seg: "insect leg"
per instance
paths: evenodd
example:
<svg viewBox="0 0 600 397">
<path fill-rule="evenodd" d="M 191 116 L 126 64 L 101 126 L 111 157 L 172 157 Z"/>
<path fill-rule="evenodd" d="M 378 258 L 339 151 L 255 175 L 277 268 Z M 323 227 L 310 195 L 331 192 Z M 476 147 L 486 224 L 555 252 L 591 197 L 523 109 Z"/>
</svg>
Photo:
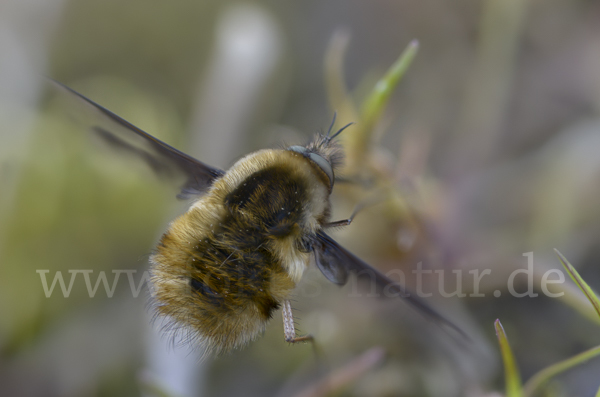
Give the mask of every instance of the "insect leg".
<svg viewBox="0 0 600 397">
<path fill-rule="evenodd" d="M 350 225 L 354 218 L 360 211 L 366 207 L 377 204 L 385 200 L 379 196 L 375 196 L 377 197 L 365 200 L 357 205 L 353 211 L 349 218 L 332 222 L 327 223 L 322 226 L 324 228 L 328 228 L 345 226 Z"/>
<path fill-rule="evenodd" d="M 324 225 L 323 224 L 323 228 L 328 228 L 345 226 L 350 225 L 352 221 L 355 216 L 357 211 L 355 210 L 353 214 L 347 219 L 330 222 Z"/>
<path fill-rule="evenodd" d="M 296 336 L 295 326 L 291 306 L 290 300 L 285 300 L 283 306 L 283 314 L 284 330 L 284 334 L 286 342 L 291 343 L 304 342 L 309 341 L 314 343 L 314 339 L 312 335 Z"/>
</svg>

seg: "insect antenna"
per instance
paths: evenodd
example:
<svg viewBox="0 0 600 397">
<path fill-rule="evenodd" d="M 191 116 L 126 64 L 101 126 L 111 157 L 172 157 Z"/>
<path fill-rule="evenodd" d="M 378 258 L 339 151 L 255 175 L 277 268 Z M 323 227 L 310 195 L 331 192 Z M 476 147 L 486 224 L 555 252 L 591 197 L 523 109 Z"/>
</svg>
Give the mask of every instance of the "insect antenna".
<svg viewBox="0 0 600 397">
<path fill-rule="evenodd" d="M 337 112 L 334 112 L 333 119 L 331 123 L 329 128 L 328 129 L 326 137 L 329 137 L 334 125 L 336 121 L 337 116 Z"/>
<path fill-rule="evenodd" d="M 352 122 L 351 122 L 342 127 L 336 132 L 332 135 L 331 136 L 331 132 L 336 121 L 337 116 L 337 112 L 334 112 L 333 120 L 332 121 L 324 140 L 322 142 L 321 146 L 329 144 L 333 139 L 337 137 L 340 133 L 350 126 L 356 123 Z"/>
<path fill-rule="evenodd" d="M 331 136 L 327 136 L 326 138 L 326 142 L 328 142 L 328 143 L 335 138 L 343 131 L 347 128 L 356 123 L 353 122 L 351 122 L 347 124 L 339 129 L 336 133 Z"/>
</svg>

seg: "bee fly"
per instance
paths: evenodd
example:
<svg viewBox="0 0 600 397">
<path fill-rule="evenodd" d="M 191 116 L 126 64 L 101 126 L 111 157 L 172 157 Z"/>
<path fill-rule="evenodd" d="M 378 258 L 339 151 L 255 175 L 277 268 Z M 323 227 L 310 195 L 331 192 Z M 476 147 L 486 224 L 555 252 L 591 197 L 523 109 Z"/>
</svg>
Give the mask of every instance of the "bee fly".
<svg viewBox="0 0 600 397">
<path fill-rule="evenodd" d="M 283 306 L 285 341 L 290 342 L 309 340 L 310 336 L 296 337 L 289 297 L 309 265 L 314 263 L 328 280 L 338 285 L 344 285 L 352 273 L 375 284 L 380 292 L 396 293 L 432 319 L 461 333 L 459 329 L 418 298 L 407 293 L 405 289 L 342 247 L 324 232 L 329 227 L 349 225 L 353 218 L 330 223 L 330 198 L 335 180 L 335 170 L 342 160 L 342 149 L 334 140 L 348 125 L 331 134 L 335 119 L 326 135 L 317 134 L 307 146 L 292 146 L 285 149 L 265 149 L 246 155 L 226 171 L 207 165 L 153 137 L 105 108 L 64 85 L 57 84 L 89 105 L 111 123 L 113 131 L 98 126 L 91 129 L 115 148 L 139 156 L 158 174 L 169 178 L 180 177 L 184 180 L 178 198 L 195 198 L 188 211 L 173 221 L 161 238 L 151 258 L 151 293 L 157 315 L 168 319 L 170 327 L 183 331 L 208 352 L 221 353 L 243 346 L 262 333 L 276 310 Z"/>
</svg>

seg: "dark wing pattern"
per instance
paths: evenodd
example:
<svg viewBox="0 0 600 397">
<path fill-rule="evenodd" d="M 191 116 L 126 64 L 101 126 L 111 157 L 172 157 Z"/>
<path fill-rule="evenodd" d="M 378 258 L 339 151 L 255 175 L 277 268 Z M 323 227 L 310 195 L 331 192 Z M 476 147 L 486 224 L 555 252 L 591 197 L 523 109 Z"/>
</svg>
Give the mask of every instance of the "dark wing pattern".
<svg viewBox="0 0 600 397">
<path fill-rule="evenodd" d="M 202 194 L 210 187 L 214 180 L 224 175 L 224 171 L 206 164 L 178 150 L 154 137 L 107 109 L 72 89 L 57 81 L 49 79 L 56 85 L 66 92 L 71 94 L 101 115 L 104 120 L 109 122 L 110 127 L 98 126 L 92 127 L 92 131 L 112 147 L 136 156 L 146 162 L 158 176 L 167 179 L 174 179 L 183 177 L 184 181 L 181 187 L 181 191 L 177 197 L 183 199 Z"/>
<path fill-rule="evenodd" d="M 315 256 L 317 266 L 329 281 L 339 285 L 345 285 L 348 279 L 348 273 L 354 273 L 360 280 L 374 282 L 378 293 L 387 296 L 398 296 L 403 298 L 415 308 L 439 324 L 450 328 L 460 334 L 466 341 L 470 338 L 458 327 L 441 315 L 427 304 L 419 297 L 411 294 L 402 286 L 396 283 L 376 269 L 372 267 L 344 248 L 323 232 L 318 232 L 313 243 L 313 249 Z"/>
</svg>

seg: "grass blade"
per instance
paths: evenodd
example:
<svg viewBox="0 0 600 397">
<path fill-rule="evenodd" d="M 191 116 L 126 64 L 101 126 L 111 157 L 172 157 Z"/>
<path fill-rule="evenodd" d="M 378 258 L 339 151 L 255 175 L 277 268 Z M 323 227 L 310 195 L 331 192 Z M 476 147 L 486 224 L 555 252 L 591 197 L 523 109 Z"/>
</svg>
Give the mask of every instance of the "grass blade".
<svg viewBox="0 0 600 397">
<path fill-rule="evenodd" d="M 374 123 L 378 121 L 393 91 L 406 72 L 413 61 L 417 53 L 419 44 L 417 40 L 413 40 L 402 53 L 393 65 L 386 73 L 381 80 L 379 80 L 369 95 L 365 100 L 362 107 L 362 112 L 361 123 L 363 123 L 363 128 L 369 132 L 372 128 Z"/>
<path fill-rule="evenodd" d="M 346 164 L 348 168 L 359 167 L 364 167 L 364 159 L 370 148 L 375 125 L 378 123 L 392 93 L 408 69 L 415 57 L 418 49 L 418 40 L 413 40 L 402 53 L 396 61 L 388 70 L 382 78 L 377 82 L 360 107 L 360 116 L 356 126 L 352 128 L 352 133 L 346 134 L 342 137 L 346 152 Z"/>
<path fill-rule="evenodd" d="M 527 396 L 532 396 L 545 384 L 553 377 L 582 363 L 593 358 L 600 356 L 600 345 L 570 358 L 550 366 L 540 371 L 529 380 L 525 386 L 525 391 Z M 599 397 L 600 395 L 598 394 L 595 396 Z"/>
<path fill-rule="evenodd" d="M 514 356 L 511 348 L 503 328 L 499 319 L 498 318 L 495 322 L 496 334 L 498 339 L 503 360 L 505 373 L 506 393 L 506 397 L 520 397 L 523 395 L 522 384 L 521 380 Z"/>
<path fill-rule="evenodd" d="M 586 296 L 591 303 L 600 317 L 600 300 L 588 284 L 583 280 L 579 274 L 575 269 L 561 253 L 556 249 L 554 250 L 562 264 L 565 268 L 568 273 L 573 280 Z"/>
</svg>

